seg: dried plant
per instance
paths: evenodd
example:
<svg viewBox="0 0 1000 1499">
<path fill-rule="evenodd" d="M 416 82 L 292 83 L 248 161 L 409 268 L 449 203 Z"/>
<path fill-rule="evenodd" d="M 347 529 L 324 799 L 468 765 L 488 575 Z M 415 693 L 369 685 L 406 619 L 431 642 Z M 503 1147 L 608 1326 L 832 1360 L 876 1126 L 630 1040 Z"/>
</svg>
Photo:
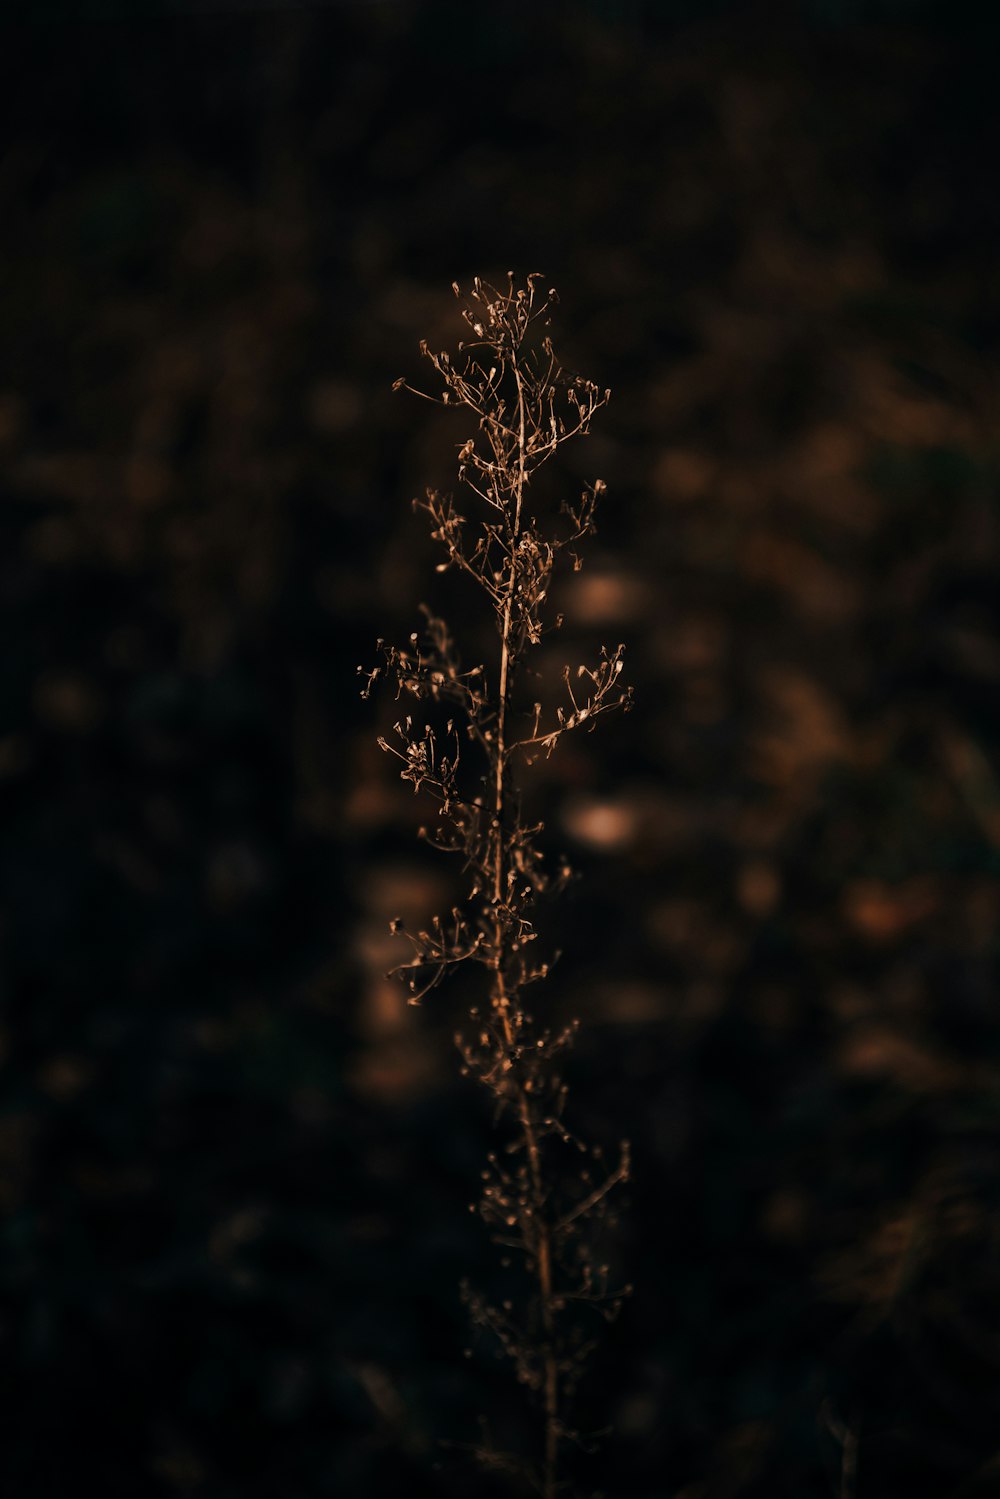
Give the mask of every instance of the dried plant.
<svg viewBox="0 0 1000 1499">
<path fill-rule="evenodd" d="M 547 534 L 527 507 L 534 475 L 572 438 L 585 435 L 610 393 L 559 366 L 548 330 L 556 293 L 539 294 L 537 274 L 518 287 L 512 274 L 504 291 L 476 279 L 466 298 L 454 284 L 471 337 L 458 345 L 458 358 L 420 346 L 444 387 L 436 394 L 414 393 L 470 417 L 474 428 L 458 448 L 458 475 L 472 519 L 460 512 L 454 496 L 431 489 L 413 504 L 427 515 L 444 555 L 437 571 L 457 570 L 473 584 L 494 612 L 498 641 L 496 667 L 464 666 L 446 623 L 425 608 L 425 627 L 402 649 L 379 642 L 383 661 L 365 675 L 364 697 L 383 674 L 394 684 L 397 698 L 423 705 L 401 716 L 380 746 L 398 761 L 402 778 L 437 803 L 437 825 L 420 832 L 434 847 L 460 855 L 469 883 L 465 902 L 417 933 L 392 924 L 410 942 L 411 957 L 398 968 L 416 1004 L 461 964 L 479 964 L 488 974 L 484 1000 L 470 1009 L 471 1026 L 457 1037 L 465 1073 L 477 1079 L 493 1097 L 504 1146 L 488 1157 L 478 1209 L 501 1249 L 513 1292 L 498 1305 L 465 1286 L 464 1292 L 474 1323 L 492 1332 L 541 1411 L 540 1460 L 519 1470 L 528 1485 L 548 1499 L 565 1488 L 559 1477 L 564 1443 L 578 1437 L 568 1423 L 569 1403 L 591 1344 L 584 1318 L 595 1309 L 610 1319 L 629 1288 L 614 1288 L 598 1247 L 612 1189 L 629 1175 L 628 1143 L 614 1166 L 572 1134 L 566 1122 L 567 1087 L 560 1074 L 560 1058 L 577 1028 L 545 1025 L 528 1004 L 529 987 L 548 976 L 550 963 L 535 957 L 534 915 L 539 898 L 565 886 L 570 869 L 548 873 L 538 843 L 543 826 L 523 818 L 519 767 L 554 751 L 565 734 L 591 730 L 604 714 L 631 706 L 631 690 L 622 686 L 624 647 L 603 648 L 595 665 L 562 670 L 564 702 L 548 715 L 540 702 L 522 702 L 530 654 L 562 617 L 544 624 L 554 570 L 564 556 L 579 570 L 578 543 L 594 529 L 594 511 L 605 487 L 600 479 L 587 487 Z"/>
</svg>

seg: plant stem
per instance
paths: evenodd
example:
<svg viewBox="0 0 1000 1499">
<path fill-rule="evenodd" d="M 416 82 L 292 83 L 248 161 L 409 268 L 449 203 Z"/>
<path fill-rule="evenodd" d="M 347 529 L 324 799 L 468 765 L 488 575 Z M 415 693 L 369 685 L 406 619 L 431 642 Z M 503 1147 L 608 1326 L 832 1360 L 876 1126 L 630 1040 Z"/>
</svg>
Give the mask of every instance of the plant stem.
<svg viewBox="0 0 1000 1499">
<path fill-rule="evenodd" d="M 506 723 L 511 673 L 511 624 L 514 598 L 518 583 L 518 544 L 526 466 L 526 424 L 524 391 L 515 349 L 511 360 L 518 393 L 519 423 L 518 475 L 511 532 L 510 572 L 502 619 L 499 695 L 495 751 L 495 859 L 494 876 L 496 964 L 493 1003 L 501 1023 L 508 1055 L 513 1059 L 517 1056 L 516 1022 L 511 1015 L 505 975 L 507 929 L 503 913 L 507 809 L 505 803 Z M 543 1463 L 543 1499 L 554 1499 L 559 1448 L 559 1393 L 553 1303 L 551 1231 L 545 1214 L 546 1202 L 540 1149 L 529 1095 L 515 1068 L 512 1080 L 516 1095 L 517 1111 L 529 1167 L 531 1232 L 524 1237 L 532 1246 L 539 1291 L 544 1340 L 543 1351 L 544 1454 Z"/>
<path fill-rule="evenodd" d="M 590 419 L 611 394 L 558 366 L 548 334 L 537 338 L 530 331 L 557 298 L 554 291 L 537 307 L 535 274 L 520 291 L 511 272 L 506 293 L 476 278 L 463 317 L 478 339 L 459 364 L 421 345 L 445 388 L 437 403 L 464 409 L 478 420 L 478 433 L 459 447 L 458 478 L 484 505 L 475 541 L 450 497 L 430 488 L 416 507 L 425 511 L 447 556 L 439 571 L 455 566 L 478 585 L 489 601 L 500 639 L 497 693 L 481 666 L 462 672 L 444 622 L 429 616 L 426 645 L 415 632 L 404 650 L 379 642 L 397 689 L 457 711 L 484 758 L 481 798 L 468 802 L 458 773 L 460 729 L 450 717 L 446 754 L 432 727 L 403 714 L 393 728 L 402 746 L 381 737 L 378 744 L 401 762 L 400 777 L 435 798 L 443 823 L 428 840 L 446 851 L 463 852 L 472 875 L 471 913 L 454 906 L 450 922 L 406 933 L 413 955 L 395 971 L 406 975 L 412 1003 L 417 1003 L 457 966 L 469 960 L 489 966 L 489 1023 L 484 1026 L 475 1005 L 475 1035 L 457 1037 L 465 1069 L 489 1089 L 512 1128 L 512 1165 L 492 1154 L 478 1206 L 497 1243 L 518 1249 L 525 1297 L 495 1307 L 470 1290 L 466 1296 L 476 1323 L 492 1332 L 541 1407 L 542 1431 L 529 1488 L 539 1499 L 556 1499 L 572 1393 L 584 1355 L 567 1301 L 601 1304 L 613 1316 L 624 1294 L 608 1290 L 606 1265 L 594 1273 L 593 1247 L 609 1188 L 627 1178 L 628 1158 L 595 1190 L 588 1169 L 561 1170 L 552 1136 L 571 1141 L 560 1125 L 566 1090 L 553 1066 L 556 1054 L 571 1041 L 573 1026 L 556 1033 L 524 1011 L 524 985 L 546 976 L 550 964 L 533 962 L 524 949 L 537 935 L 531 914 L 537 896 L 564 883 L 568 867 L 552 880 L 534 838 L 542 829 L 524 824 L 515 772 L 516 752 L 535 746 L 550 754 L 562 736 L 631 701 L 631 690 L 618 686 L 625 646 L 602 647 L 595 668 L 579 667 L 574 692 L 568 665 L 562 675 L 569 703 L 556 709 L 554 726 L 543 732 L 541 703 L 530 733 L 518 739 L 512 715 L 517 674 L 543 632 L 543 605 L 559 554 L 568 551 L 579 568 L 574 546 L 589 532 L 603 480 L 586 486 L 578 503 L 561 505 L 568 522 L 544 532 L 523 505 L 532 474 L 566 441 L 589 430 Z M 601 1154 L 578 1140 L 574 1142 L 594 1164 Z M 367 677 L 366 695 L 381 668 Z"/>
</svg>

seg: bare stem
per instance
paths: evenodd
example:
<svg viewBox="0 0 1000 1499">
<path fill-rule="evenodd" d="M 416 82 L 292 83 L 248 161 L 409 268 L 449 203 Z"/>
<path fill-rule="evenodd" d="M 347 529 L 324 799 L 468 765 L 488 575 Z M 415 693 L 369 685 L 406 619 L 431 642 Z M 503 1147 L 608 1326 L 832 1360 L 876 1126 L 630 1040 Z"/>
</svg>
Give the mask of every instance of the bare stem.
<svg viewBox="0 0 1000 1499">
<path fill-rule="evenodd" d="M 508 818 L 505 793 L 507 751 L 506 726 L 511 670 L 511 625 L 514 600 L 519 580 L 517 553 L 526 469 L 526 417 L 524 388 L 515 347 L 511 359 L 518 397 L 518 467 L 510 541 L 509 575 L 502 620 L 498 716 L 495 751 L 495 817 L 497 833 L 495 844 L 494 898 L 496 905 L 496 972 L 492 1002 L 499 1016 L 508 1052 L 515 1052 L 517 1040 L 505 981 L 507 926 L 502 907 L 505 875 L 505 829 Z M 517 1097 L 517 1112 L 529 1167 L 532 1233 L 543 1330 L 543 1396 L 545 1421 L 543 1468 L 543 1499 L 554 1499 L 558 1461 L 559 1431 L 559 1382 L 553 1311 L 553 1283 L 550 1227 L 546 1215 L 546 1199 L 540 1150 L 529 1096 L 522 1078 L 515 1073 L 514 1087 Z"/>
<path fill-rule="evenodd" d="M 485 1085 L 513 1125 L 504 1158 L 492 1154 L 479 1206 L 498 1243 L 518 1253 L 528 1289 L 519 1302 L 494 1306 L 473 1292 L 466 1294 L 475 1322 L 493 1333 L 542 1408 L 541 1463 L 529 1481 L 543 1499 L 556 1499 L 570 1397 L 589 1344 L 573 1321 L 581 1304 L 590 1303 L 606 1317 L 615 1314 L 624 1292 L 608 1292 L 608 1267 L 597 1262 L 596 1249 L 610 1191 L 629 1174 L 627 1149 L 617 1170 L 591 1185 L 601 1152 L 570 1136 L 562 1120 L 566 1096 L 555 1062 L 576 1026 L 556 1033 L 537 1024 L 521 1003 L 524 987 L 548 974 L 549 964 L 530 961 L 535 900 L 564 883 L 567 867 L 551 880 L 535 841 L 542 828 L 523 824 L 514 770 L 520 751 L 552 753 L 563 735 L 631 702 L 631 691 L 620 686 L 624 647 L 603 648 L 597 665 L 561 673 L 564 705 L 547 714 L 535 703 L 528 732 L 516 693 L 519 666 L 541 641 L 550 583 L 561 553 L 580 566 L 574 547 L 589 531 L 603 481 L 586 488 L 577 504 L 562 504 L 569 525 L 547 533 L 524 514 L 530 476 L 566 441 L 583 434 L 610 393 L 558 366 L 550 338 L 535 329 L 557 297 L 540 300 L 534 275 L 519 289 L 512 275 L 504 293 L 476 279 L 462 315 L 476 340 L 460 347 L 462 361 L 422 348 L 445 388 L 430 400 L 473 416 L 476 430 L 458 449 L 458 477 L 479 516 L 474 525 L 459 513 L 452 497 L 431 489 L 415 506 L 426 513 L 446 557 L 438 569 L 454 568 L 478 587 L 494 613 L 499 635 L 499 667 L 495 699 L 483 666 L 463 667 L 445 622 L 427 611 L 426 639 L 414 634 L 402 650 L 380 642 L 385 664 L 363 673 L 365 697 L 384 670 L 396 684 L 396 696 L 432 702 L 450 713 L 446 731 L 402 713 L 393 730 L 397 742 L 379 739 L 415 791 L 428 792 L 441 822 L 424 835 L 433 846 L 461 854 L 472 881 L 465 906 L 415 934 L 394 923 L 414 949 L 400 968 L 416 1004 L 459 964 L 474 961 L 490 969 L 488 1016 L 472 1008 L 473 1035 L 458 1037 L 466 1071 Z M 483 767 L 481 797 L 470 797 L 458 772 L 462 744 L 471 741 Z M 560 1168 L 557 1151 L 569 1146 L 574 1169 Z"/>
</svg>

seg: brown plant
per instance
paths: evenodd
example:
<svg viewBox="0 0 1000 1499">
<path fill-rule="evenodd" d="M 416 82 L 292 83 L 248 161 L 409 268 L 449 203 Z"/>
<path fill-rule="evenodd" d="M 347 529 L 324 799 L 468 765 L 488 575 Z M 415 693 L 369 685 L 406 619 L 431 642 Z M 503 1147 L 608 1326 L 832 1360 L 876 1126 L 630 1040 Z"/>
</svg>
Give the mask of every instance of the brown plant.
<svg viewBox="0 0 1000 1499">
<path fill-rule="evenodd" d="M 492 1333 L 541 1409 L 540 1460 L 519 1472 L 544 1499 L 565 1488 L 560 1479 L 564 1443 L 578 1437 L 567 1421 L 572 1395 L 591 1344 L 580 1314 L 586 1307 L 612 1318 L 629 1288 L 614 1288 L 598 1249 L 611 1191 L 629 1175 L 627 1141 L 615 1166 L 572 1134 L 566 1122 L 567 1088 L 558 1067 L 578 1023 L 556 1029 L 541 1022 L 527 1002 L 529 987 L 549 974 L 551 962 L 536 958 L 534 914 L 539 898 L 563 887 L 571 872 L 566 864 L 550 875 L 537 842 L 543 828 L 523 818 L 519 767 L 554 751 L 565 734 L 591 730 L 603 714 L 631 706 L 631 689 L 622 686 L 624 645 L 602 649 L 596 664 L 562 671 L 564 701 L 549 717 L 540 702 L 525 706 L 520 692 L 530 654 L 562 617 L 544 624 L 554 570 L 564 554 L 579 569 L 578 543 L 594 529 L 594 511 L 606 487 L 599 479 L 561 507 L 562 524 L 545 533 L 526 505 L 536 472 L 570 439 L 584 435 L 610 393 L 560 367 L 548 331 L 555 292 L 540 296 L 536 274 L 519 287 L 511 273 L 504 291 L 476 278 L 461 311 L 472 337 L 458 345 L 458 358 L 420 346 L 444 386 L 439 394 L 415 393 L 473 418 L 475 431 L 458 446 L 458 478 L 475 519 L 461 513 L 453 496 L 430 488 L 414 507 L 426 514 L 445 555 L 437 570 L 455 569 L 474 584 L 494 612 L 498 641 L 496 667 L 464 666 L 446 623 L 425 608 L 425 625 L 402 649 L 379 642 L 383 661 L 365 675 L 364 697 L 383 674 L 395 684 L 396 697 L 424 704 L 426 719 L 403 714 L 379 745 L 400 763 L 400 776 L 437 803 L 437 823 L 421 833 L 433 846 L 459 855 L 470 880 L 465 902 L 417 933 L 392 924 L 411 944 L 411 957 L 398 967 L 415 1005 L 460 964 L 479 963 L 489 973 L 486 998 L 470 1010 L 470 1027 L 456 1037 L 466 1074 L 476 1078 L 495 1099 L 497 1124 L 506 1123 L 505 1148 L 489 1155 L 478 1209 L 504 1254 L 504 1265 L 520 1268 L 522 1293 L 497 1304 L 464 1286 L 473 1322 Z"/>
</svg>

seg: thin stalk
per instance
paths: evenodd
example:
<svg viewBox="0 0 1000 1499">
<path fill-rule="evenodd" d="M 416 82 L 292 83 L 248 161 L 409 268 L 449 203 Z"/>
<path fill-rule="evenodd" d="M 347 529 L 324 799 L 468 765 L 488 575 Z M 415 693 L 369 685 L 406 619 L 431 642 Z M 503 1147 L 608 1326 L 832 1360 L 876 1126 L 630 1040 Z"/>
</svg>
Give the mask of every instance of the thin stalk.
<svg viewBox="0 0 1000 1499">
<path fill-rule="evenodd" d="M 556 293 L 535 308 L 536 275 L 519 292 L 512 274 L 506 293 L 475 279 L 463 316 L 479 341 L 460 363 L 420 346 L 445 387 L 437 402 L 477 418 L 477 433 L 459 447 L 458 475 L 483 511 L 473 527 L 447 497 L 430 488 L 415 507 L 426 512 L 447 559 L 438 570 L 456 567 L 483 590 L 497 623 L 500 648 L 496 698 L 481 667 L 462 673 L 444 622 L 428 618 L 427 643 L 421 647 L 416 633 L 404 649 L 379 643 L 398 693 L 437 703 L 460 718 L 484 755 L 483 798 L 469 805 L 458 772 L 460 728 L 450 722 L 447 755 L 430 725 L 404 713 L 392 728 L 399 742 L 377 741 L 396 758 L 401 778 L 436 802 L 442 825 L 427 838 L 435 847 L 465 853 L 473 911 L 453 908 L 451 922 L 410 933 L 399 919 L 392 926 L 411 943 L 411 957 L 396 969 L 407 981 L 411 1003 L 418 1003 L 456 966 L 467 961 L 488 963 L 490 1024 L 458 1039 L 466 1068 L 494 1094 L 500 1114 L 510 1111 L 517 1161 L 512 1166 L 492 1155 L 479 1206 L 498 1243 L 511 1244 L 507 1230 L 518 1224 L 527 1306 L 496 1308 L 470 1290 L 467 1297 L 476 1324 L 491 1331 L 540 1399 L 544 1429 L 532 1491 L 544 1499 L 555 1499 L 573 1385 L 584 1356 L 571 1337 L 561 1344 L 564 1301 L 591 1303 L 613 1316 L 625 1293 L 607 1290 L 605 1269 L 595 1278 L 591 1266 L 605 1195 L 629 1173 L 627 1159 L 595 1190 L 589 1170 L 561 1168 L 545 1143 L 558 1129 L 565 1093 L 553 1061 L 570 1036 L 536 1024 L 521 1006 L 522 988 L 549 971 L 524 954 L 536 934 L 531 915 L 536 896 L 561 884 L 548 875 L 532 829 L 521 820 L 514 766 L 517 751 L 538 745 L 549 755 L 560 739 L 615 708 L 628 710 L 632 692 L 619 686 L 625 646 L 602 647 L 596 665 L 563 674 L 566 700 L 545 732 L 539 704 L 530 736 L 518 740 L 511 721 L 514 682 L 529 650 L 540 644 L 544 603 L 557 556 L 566 552 L 580 565 L 573 548 L 592 528 L 592 512 L 605 486 L 599 479 L 585 488 L 578 504 L 563 503 L 569 525 L 544 532 L 523 506 L 532 474 L 566 440 L 583 433 L 610 393 L 558 366 L 548 336 L 541 337 L 542 361 L 528 339 L 530 324 L 547 315 Z M 367 693 L 381 671 L 361 669 Z M 576 1142 L 594 1164 L 600 1152 Z"/>
<path fill-rule="evenodd" d="M 518 393 L 518 471 L 511 539 L 509 578 L 502 619 L 498 715 L 495 748 L 495 824 L 496 828 L 494 890 L 496 915 L 495 938 L 496 966 L 493 1001 L 500 1018 L 509 1055 L 516 1055 L 516 1037 L 505 980 L 506 924 L 502 913 L 506 815 L 505 796 L 506 722 L 511 672 L 511 622 L 518 577 L 517 547 L 526 474 L 526 420 L 524 390 L 515 350 L 512 365 Z M 531 1233 L 543 1328 L 543 1392 L 544 1416 L 543 1499 L 555 1499 L 559 1438 L 559 1388 L 553 1305 L 552 1252 L 550 1226 L 545 1215 L 546 1201 L 540 1149 L 529 1096 L 516 1072 L 514 1078 L 518 1116 L 528 1161 L 531 1192 Z"/>
</svg>

